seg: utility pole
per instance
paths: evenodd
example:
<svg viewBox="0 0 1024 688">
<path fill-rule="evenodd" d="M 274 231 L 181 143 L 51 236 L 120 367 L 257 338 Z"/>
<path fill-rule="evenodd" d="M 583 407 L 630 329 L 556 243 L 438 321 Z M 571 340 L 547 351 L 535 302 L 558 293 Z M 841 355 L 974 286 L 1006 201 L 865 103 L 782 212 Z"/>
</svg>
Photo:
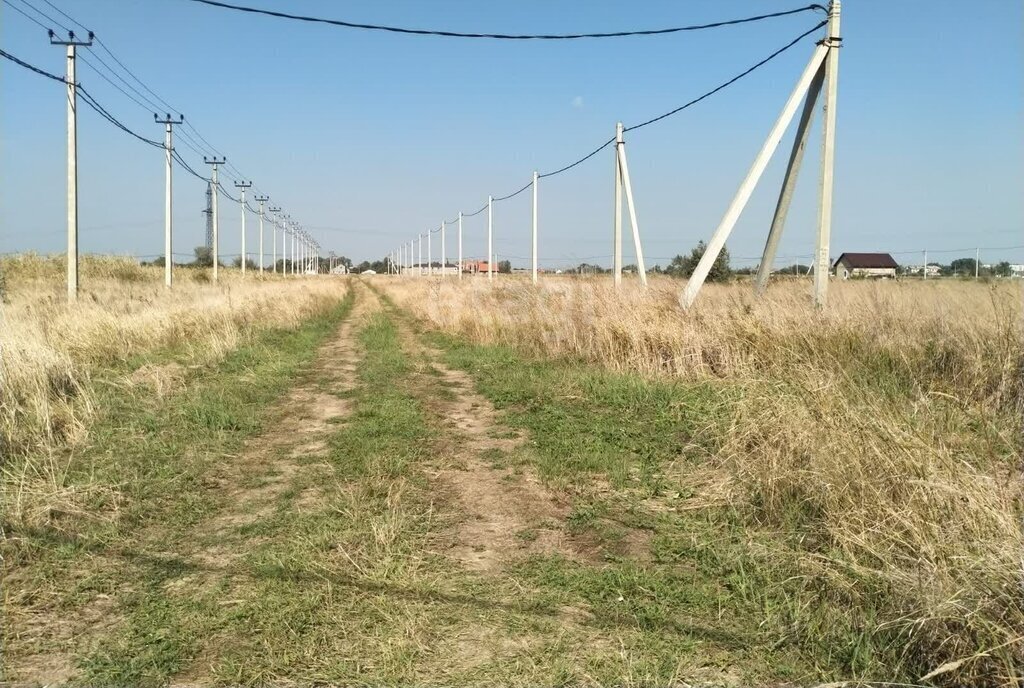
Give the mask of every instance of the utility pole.
<svg viewBox="0 0 1024 688">
<path fill-rule="evenodd" d="M 976 248 L 975 272 L 975 279 L 978 280 L 979 278 L 980 254 L 980 248 Z"/>
<path fill-rule="evenodd" d="M 488 239 L 487 243 L 488 249 L 488 254 L 487 258 L 488 262 L 488 279 L 493 281 L 493 260 L 492 227 L 492 213 L 493 197 L 489 195 L 487 204 L 488 216 Z"/>
<path fill-rule="evenodd" d="M 433 273 L 432 262 L 432 231 L 428 230 L 427 235 L 428 265 L 428 272 L 427 270 L 428 277 L 431 277 Z"/>
<path fill-rule="evenodd" d="M 287 257 L 288 253 L 288 245 L 287 247 L 289 229 L 288 225 L 289 221 L 289 216 L 286 214 L 282 214 L 282 259 L 281 274 L 287 277 L 288 269 Z"/>
<path fill-rule="evenodd" d="M 66 45 L 67 64 L 66 62 L 67 110 L 67 231 L 68 235 L 67 248 L 67 290 L 69 302 L 77 301 L 78 291 L 78 208 L 77 177 L 77 94 L 76 71 L 76 48 L 80 46 L 91 47 L 94 35 L 90 30 L 87 41 L 77 41 L 73 31 L 69 31 L 67 40 L 58 40 L 55 33 L 50 29 L 49 36 L 51 45 Z"/>
<path fill-rule="evenodd" d="M 290 261 L 288 269 L 292 276 L 296 276 L 296 264 L 297 260 L 296 243 L 297 223 L 292 220 L 289 221 L 290 239 Z"/>
<path fill-rule="evenodd" d="M 442 222 L 441 227 L 441 273 L 442 277 L 447 276 L 446 269 L 446 257 L 445 234 L 446 222 Z"/>
<path fill-rule="evenodd" d="M 461 210 L 458 214 L 458 279 L 461 280 L 463 276 L 463 244 L 462 239 L 463 217 Z"/>
<path fill-rule="evenodd" d="M 276 275 L 277 269 L 277 249 L 276 238 L 277 220 L 273 221 L 272 234 L 272 273 Z M 277 215 L 280 217 L 281 207 L 269 207 L 268 211 Z"/>
<path fill-rule="evenodd" d="M 259 221 L 260 225 L 259 248 L 259 272 L 262 277 L 264 271 L 264 203 L 269 200 L 269 196 L 263 195 L 259 195 L 254 198 L 259 202 Z"/>
<path fill-rule="evenodd" d="M 817 249 L 814 277 L 814 304 L 820 308 L 826 306 L 830 261 L 830 238 L 832 218 L 834 175 L 834 159 L 839 58 L 839 50 L 841 46 L 840 19 L 841 0 L 831 0 L 828 9 L 827 36 L 823 44 L 829 48 L 824 62 L 825 94 L 822 130 L 821 165 Z"/>
<path fill-rule="evenodd" d="M 927 255 L 927 251 L 926 248 L 923 252 L 923 264 L 922 271 L 923 279 L 927 279 L 928 268 Z"/>
<path fill-rule="evenodd" d="M 173 260 L 172 243 L 172 187 L 173 125 L 182 123 L 185 118 L 181 114 L 176 121 L 169 113 L 165 113 L 165 118 L 161 120 L 158 115 L 154 112 L 154 122 L 165 125 L 165 151 L 166 161 L 165 186 L 165 287 L 170 288 L 172 284 L 172 264 Z"/>
<path fill-rule="evenodd" d="M 292 224 L 292 230 L 291 234 L 292 238 L 291 254 L 292 258 L 291 270 L 293 277 L 298 275 L 296 259 L 297 255 L 296 251 L 297 245 L 298 224 L 294 221 Z"/>
<path fill-rule="evenodd" d="M 537 171 L 534 171 L 533 175 L 532 224 L 532 267 L 531 271 L 533 284 L 536 284 L 538 279 L 537 241 L 538 219 L 538 182 L 539 176 Z"/>
<path fill-rule="evenodd" d="M 423 242 L 423 234 L 418 234 L 418 263 L 417 274 L 422 275 Z"/>
<path fill-rule="evenodd" d="M 623 143 L 623 126 L 620 121 L 616 126 L 615 144 L 616 148 L 615 163 L 614 196 L 613 250 L 613 283 L 616 288 L 621 287 L 622 275 L 622 180 L 621 169 L 618 156 L 618 149 Z"/>
<path fill-rule="evenodd" d="M 247 257 L 246 248 L 246 211 L 245 194 L 247 189 L 252 187 L 252 182 L 239 182 L 235 181 L 234 186 L 240 190 L 241 229 L 241 260 L 240 265 L 243 278 L 246 272 L 246 261 Z"/>
<path fill-rule="evenodd" d="M 222 157 L 218 160 L 215 156 L 211 158 L 204 157 L 204 163 L 212 165 L 211 185 L 212 183 L 212 216 L 213 238 L 212 242 L 213 256 L 213 281 L 215 285 L 218 281 L 219 255 L 219 193 L 218 170 L 219 166 L 226 163 L 226 158 Z"/>
</svg>

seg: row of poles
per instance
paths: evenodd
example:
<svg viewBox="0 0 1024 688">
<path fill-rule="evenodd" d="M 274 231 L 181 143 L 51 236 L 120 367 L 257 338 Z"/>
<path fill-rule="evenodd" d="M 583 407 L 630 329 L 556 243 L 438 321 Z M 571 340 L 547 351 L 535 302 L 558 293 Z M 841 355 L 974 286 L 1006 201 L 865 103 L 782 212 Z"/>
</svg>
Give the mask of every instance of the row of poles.
<svg viewBox="0 0 1024 688">
<path fill-rule="evenodd" d="M 643 285 L 647 286 L 647 277 L 626 154 L 623 123 L 618 122 L 615 129 L 615 209 L 613 243 L 613 273 L 616 286 L 621 285 L 623 271 L 622 248 L 622 223 L 623 195 L 628 209 L 639 277 Z M 455 220 L 441 222 L 439 228 L 418 235 L 415 239 L 401 245 L 389 255 L 389 270 L 404 275 L 433 275 L 432 244 L 432 234 L 439 233 L 441 250 L 441 275 L 448 275 L 445 234 L 447 226 L 454 224 L 457 228 L 458 259 L 456 266 L 456 275 L 461 279 L 464 273 L 463 248 L 463 227 L 464 213 L 460 212 Z M 538 199 L 540 174 L 534 170 L 530 187 L 532 191 L 531 222 L 531 281 L 536 284 L 538 280 Z M 487 217 L 487 273 L 489 281 L 493 279 L 495 263 L 493 248 L 493 196 L 488 196 L 486 205 Z M 427 237 L 427 270 L 423 273 L 423 240 Z M 418 244 L 417 266 L 413 264 L 414 252 Z"/>
<path fill-rule="evenodd" d="M 692 305 L 793 118 L 803 97 L 804 105 L 755 282 L 755 290 L 759 295 L 765 289 L 789 209 L 817 102 L 823 92 L 823 113 L 821 167 L 819 191 L 817 244 L 815 253 L 813 299 L 816 306 L 823 307 L 826 303 L 830 261 L 836 110 L 840 37 L 840 0 L 829 3 L 826 36 L 819 42 L 761 149 L 707 245 L 703 255 L 686 285 L 682 300 L 686 307 Z M 635 203 L 629 174 L 622 123 L 617 123 L 615 133 L 613 251 L 613 277 L 616 288 L 622 283 L 622 231 L 623 197 L 626 201 L 640 282 L 646 287 L 647 280 Z M 445 226 L 456 223 L 458 233 L 458 261 L 456 267 L 459 278 L 463 276 L 462 234 L 463 212 L 456 220 L 441 223 L 439 227 L 400 245 L 389 256 L 389 271 L 404 275 L 434 275 L 431 234 L 440 233 L 442 275 L 448 275 L 445 241 Z M 538 182 L 541 176 L 535 171 L 532 178 L 531 280 L 538 282 Z M 488 196 L 487 206 L 488 277 L 493 279 L 493 197 Z M 422 239 L 427 236 L 428 270 L 422 271 Z M 414 264 L 413 255 L 417 242 L 419 246 L 419 271 Z"/>
<path fill-rule="evenodd" d="M 268 195 L 257 195 L 259 224 L 259 274 L 263 276 L 265 267 L 264 237 L 265 233 L 264 220 L 269 217 L 272 224 L 272 273 L 277 273 L 277 229 L 281 228 L 282 273 L 295 275 L 311 272 L 319 272 L 320 258 L 320 245 L 279 207 L 263 205 L 270 199 Z M 220 166 L 226 164 L 226 158 L 204 157 L 204 163 L 211 165 L 212 208 L 212 237 L 213 281 L 217 283 L 219 262 L 219 188 L 218 171 Z M 165 215 L 165 250 L 168 257 L 172 255 L 171 242 L 171 216 L 172 140 L 171 124 L 167 126 L 165 144 L 167 162 L 166 171 L 167 187 Z M 245 277 L 248 257 L 246 243 L 246 211 L 250 209 L 246 201 L 246 191 L 252 187 L 252 182 L 235 181 L 234 185 L 239 191 L 239 201 L 241 213 L 241 273 Z M 172 283 L 171 268 L 169 258 L 165 268 L 165 283 L 169 288 Z M 289 263 L 288 240 L 291 236 L 291 262 Z"/>
<path fill-rule="evenodd" d="M 79 288 L 78 176 L 77 171 L 77 96 L 76 59 L 78 47 L 90 47 L 95 35 L 90 31 L 86 41 L 78 40 L 73 31 L 69 31 L 67 40 L 60 39 L 50 30 L 50 44 L 65 46 L 67 57 L 65 82 L 67 89 L 67 290 L 69 302 L 77 300 Z M 277 273 L 277 227 L 281 228 L 282 242 L 282 272 L 297 275 L 311 270 L 314 264 L 319 271 L 319 244 L 279 207 L 269 207 L 268 211 L 275 214 L 271 219 L 273 226 L 273 272 Z M 166 163 L 165 198 L 165 286 L 169 288 L 173 285 L 173 226 L 172 203 L 173 175 L 173 126 L 184 123 L 184 115 L 174 118 L 168 113 L 162 118 L 154 113 L 154 122 L 165 125 L 165 140 L 164 147 Z M 219 254 L 219 195 L 218 168 L 226 163 L 226 157 L 204 157 L 204 162 L 212 166 L 212 174 L 209 182 L 212 186 L 212 222 L 213 282 L 218 282 Z M 241 273 L 245 275 L 248 255 L 246 251 L 246 190 L 252 187 L 252 182 L 236 181 L 234 186 L 240 190 L 241 220 Z M 259 273 L 264 273 L 264 220 L 266 216 L 264 205 L 270 198 L 265 195 L 258 195 L 260 228 Z M 288 264 L 288 238 L 290 234 L 291 240 L 291 265 Z"/>
</svg>

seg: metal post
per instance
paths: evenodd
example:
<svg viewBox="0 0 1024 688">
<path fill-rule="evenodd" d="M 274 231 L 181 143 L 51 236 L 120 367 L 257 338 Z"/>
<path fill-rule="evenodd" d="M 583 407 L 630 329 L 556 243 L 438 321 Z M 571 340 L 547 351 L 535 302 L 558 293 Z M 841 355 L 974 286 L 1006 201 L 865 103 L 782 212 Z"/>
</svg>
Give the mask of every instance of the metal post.
<svg viewBox="0 0 1024 688">
<path fill-rule="evenodd" d="M 463 214 L 460 210 L 458 214 L 458 279 L 462 280 L 463 266 L 463 244 L 462 240 L 463 218 Z"/>
<path fill-rule="evenodd" d="M 67 291 L 69 301 L 77 301 L 79 283 L 78 274 L 78 205 L 77 182 L 77 94 L 76 71 L 76 46 L 92 46 L 93 32 L 89 32 L 87 41 L 77 41 L 73 32 L 69 31 L 67 40 L 57 40 L 52 29 L 49 33 L 51 45 L 66 45 L 67 131 Z"/>
<path fill-rule="evenodd" d="M 826 305 L 830 262 L 830 240 L 834 184 L 834 158 L 837 96 L 840 37 L 840 0 L 832 0 L 829 6 L 827 34 L 824 44 L 828 51 L 825 60 L 825 98 L 823 116 L 820 188 L 817 247 L 814 280 L 814 304 L 820 308 Z"/>
<path fill-rule="evenodd" d="M 804 105 L 798 125 L 791 152 L 769 233 L 755 280 L 755 293 L 760 296 L 766 288 L 788 213 L 811 127 L 811 122 L 816 104 L 820 94 L 824 78 L 824 65 L 817 71 L 805 98 Z"/>
<path fill-rule="evenodd" d="M 646 271 L 639 231 L 635 203 L 632 191 L 624 143 L 620 142 L 617 146 L 617 154 L 622 182 L 626 197 L 634 243 L 634 247 L 639 277 L 642 285 L 646 287 L 647 283 Z M 621 272 L 621 233 L 620 236 L 619 253 L 620 267 Z"/>
<path fill-rule="evenodd" d="M 538 281 L 537 252 L 538 209 L 538 182 L 539 176 L 536 170 L 533 174 L 532 191 L 532 266 L 531 272 L 532 276 L 532 281 L 535 285 Z"/>
<path fill-rule="evenodd" d="M 489 195 L 487 204 L 488 216 L 488 242 L 487 240 L 488 253 L 487 257 L 488 263 L 488 279 L 493 280 L 494 267 L 493 262 L 493 231 L 492 215 L 493 197 Z"/>
<path fill-rule="evenodd" d="M 264 195 L 259 195 L 254 198 L 259 202 L 259 272 L 262 277 L 264 271 L 264 203 L 270 198 Z"/>
<path fill-rule="evenodd" d="M 621 166 L 618 151 L 623 144 L 623 125 L 620 121 L 616 126 L 614 202 L 613 251 L 613 281 L 616 288 L 621 287 L 622 273 L 622 183 Z"/>
<path fill-rule="evenodd" d="M 828 48 L 823 45 L 818 45 L 778 118 L 706 248 L 702 257 L 687 283 L 683 296 L 683 303 L 685 307 L 691 306 L 733 228 L 779 143 L 784 132 L 794 115 L 800 100 L 809 88 L 810 82 L 827 54 Z"/>
<path fill-rule="evenodd" d="M 154 121 L 165 125 L 165 160 L 166 164 L 165 177 L 165 287 L 170 288 L 173 280 L 172 271 L 173 258 L 172 237 L 172 197 L 173 125 L 183 123 L 183 115 L 175 121 L 168 112 L 163 120 L 154 112 Z"/>
<path fill-rule="evenodd" d="M 208 158 L 204 155 L 204 162 L 211 165 L 212 169 L 211 179 L 212 191 L 212 225 L 213 281 L 216 285 L 218 281 L 219 259 L 219 193 L 218 170 L 219 166 L 226 163 L 226 158 Z"/>
</svg>

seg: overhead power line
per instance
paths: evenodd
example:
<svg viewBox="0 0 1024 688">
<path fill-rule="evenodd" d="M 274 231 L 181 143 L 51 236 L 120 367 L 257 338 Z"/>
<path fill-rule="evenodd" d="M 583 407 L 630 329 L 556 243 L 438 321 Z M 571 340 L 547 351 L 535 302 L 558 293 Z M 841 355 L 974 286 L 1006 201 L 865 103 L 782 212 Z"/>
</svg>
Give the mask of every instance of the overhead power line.
<svg viewBox="0 0 1024 688">
<path fill-rule="evenodd" d="M 30 15 L 18 6 L 13 4 L 10 0 L 3 0 L 4 4 L 8 5 L 12 9 L 19 13 L 40 27 L 45 30 L 52 30 L 52 26 L 49 27 L 44 24 L 34 17 Z"/>
<path fill-rule="evenodd" d="M 514 40 L 560 40 L 593 39 L 661 35 L 723 27 L 754 22 L 818 10 L 827 12 L 826 8 L 817 4 L 813 4 L 789 10 L 746 17 L 701 24 L 655 29 L 608 32 L 563 34 L 518 34 L 462 32 L 446 30 L 420 29 L 361 23 L 289 13 L 228 3 L 217 0 L 190 0 L 194 2 L 220 8 L 290 20 L 330 25 L 345 28 L 413 35 L 420 35 L 455 38 Z"/>
<path fill-rule="evenodd" d="M 668 112 L 650 119 L 639 124 L 626 127 L 623 132 L 636 130 L 672 116 L 696 104 L 733 84 L 766 64 L 791 48 L 808 36 L 827 25 L 828 21 L 823 21 L 801 34 L 787 44 L 724 83 L 694 99 Z"/>
<path fill-rule="evenodd" d="M 1 49 L 0 50 L 0 56 L 13 62 L 23 67 L 40 75 L 59 82 L 63 84 L 67 83 L 65 78 L 51 73 L 25 62 Z"/>
<path fill-rule="evenodd" d="M 675 115 L 685 110 L 734 84 L 790 49 L 808 36 L 827 25 L 827 21 L 822 21 L 748 68 L 712 89 L 680 106 L 662 114 L 635 125 L 625 127 L 624 131 L 634 131 Z M 615 138 L 611 137 L 589 153 L 569 164 L 550 172 L 538 174 L 538 178 L 548 178 L 568 171 L 588 160 L 615 142 Z M 508 200 L 524 192 L 532 186 L 532 181 L 510 194 L 492 199 L 496 202 Z"/>
<path fill-rule="evenodd" d="M 58 21 L 33 5 L 26 0 L 21 0 L 22 4 L 34 11 L 35 13 L 44 18 L 51 23 L 51 27 L 43 27 L 48 29 L 54 26 L 61 28 L 66 32 L 70 31 L 69 27 Z M 32 19 L 33 18 L 11 3 L 5 0 L 6 4 L 12 7 L 28 18 Z M 42 27 L 41 23 L 33 19 L 38 24 Z"/>
</svg>

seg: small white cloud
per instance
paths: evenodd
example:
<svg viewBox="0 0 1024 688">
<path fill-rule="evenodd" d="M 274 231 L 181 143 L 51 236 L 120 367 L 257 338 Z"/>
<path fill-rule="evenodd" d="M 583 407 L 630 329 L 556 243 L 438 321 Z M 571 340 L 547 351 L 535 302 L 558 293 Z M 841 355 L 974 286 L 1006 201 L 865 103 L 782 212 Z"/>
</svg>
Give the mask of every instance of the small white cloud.
<svg viewBox="0 0 1024 688">
<path fill-rule="evenodd" d="M 583 97 L 578 95 L 572 99 L 571 103 L 572 107 L 579 109 L 584 106 L 584 101 Z"/>
</svg>

